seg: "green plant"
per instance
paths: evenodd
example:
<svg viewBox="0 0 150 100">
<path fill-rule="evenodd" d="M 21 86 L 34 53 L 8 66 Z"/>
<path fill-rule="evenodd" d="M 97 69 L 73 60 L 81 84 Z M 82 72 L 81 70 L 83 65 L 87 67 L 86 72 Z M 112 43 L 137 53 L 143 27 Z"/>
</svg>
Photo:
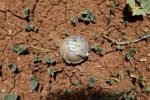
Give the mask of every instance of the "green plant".
<svg viewBox="0 0 150 100">
<path fill-rule="evenodd" d="M 100 99 L 97 100 L 118 100 L 118 96 L 116 92 L 114 91 L 111 92 L 111 93 L 105 96 L 101 96 Z M 93 100 L 93 99 L 92 98 L 92 100 Z"/>
<path fill-rule="evenodd" d="M 111 85 L 116 82 L 117 83 L 121 82 L 116 78 L 111 78 L 109 79 L 105 82 L 109 85 Z"/>
<path fill-rule="evenodd" d="M 71 34 L 66 28 L 63 33 L 63 34 L 67 36 L 71 35 Z"/>
<path fill-rule="evenodd" d="M 141 15 L 145 16 L 146 14 L 150 14 L 150 8 L 149 3 L 150 5 L 150 0 L 127 0 L 127 4 L 129 5 L 129 10 L 132 14 L 133 16 L 137 15 Z M 137 7 L 137 5 L 138 5 L 138 6 Z"/>
<path fill-rule="evenodd" d="M 24 30 L 27 32 L 31 32 L 31 31 L 36 33 L 38 31 L 38 27 L 34 25 L 29 25 L 28 23 L 26 26 L 25 24 Z"/>
<path fill-rule="evenodd" d="M 68 89 L 64 89 L 63 93 L 65 94 L 69 94 L 73 91 L 69 89 Z"/>
<path fill-rule="evenodd" d="M 72 25 L 74 25 L 75 26 L 77 21 L 77 17 L 73 16 L 70 21 Z"/>
<path fill-rule="evenodd" d="M 89 88 L 93 88 L 94 85 L 96 81 L 96 78 L 94 76 L 90 76 L 88 80 L 88 84 L 87 84 Z"/>
<path fill-rule="evenodd" d="M 29 17 L 30 11 L 28 7 L 26 7 L 23 11 L 23 17 L 26 19 L 30 18 Z"/>
<path fill-rule="evenodd" d="M 15 94 L 7 93 L 9 94 L 6 94 L 3 98 L 3 100 L 17 100 L 18 98 L 19 97 Z"/>
<path fill-rule="evenodd" d="M 79 21 L 81 21 L 85 23 L 91 23 L 89 22 L 94 23 L 96 23 L 96 16 L 92 14 L 91 10 L 85 10 L 81 12 L 80 13 L 78 17 Z"/>
<path fill-rule="evenodd" d="M 39 57 L 35 57 L 32 59 L 33 63 L 37 63 L 42 61 Z"/>
<path fill-rule="evenodd" d="M 129 61 L 133 58 L 136 53 L 136 49 L 135 48 L 131 48 L 128 52 L 126 56 L 126 59 Z"/>
<path fill-rule="evenodd" d="M 115 9 L 119 7 L 120 6 L 120 2 L 119 1 L 115 1 L 111 6 L 114 10 Z"/>
<path fill-rule="evenodd" d="M 125 48 L 124 45 L 117 45 L 116 48 L 116 50 L 121 51 Z"/>
<path fill-rule="evenodd" d="M 45 60 L 44 58 L 45 63 L 51 65 L 49 64 L 53 64 L 57 61 L 53 58 L 51 57 L 45 57 Z"/>
<path fill-rule="evenodd" d="M 77 86 L 81 85 L 81 80 L 78 81 L 73 83 L 72 84 L 72 85 Z"/>
<path fill-rule="evenodd" d="M 137 100 L 137 92 L 136 88 L 131 88 L 133 89 L 122 91 L 120 94 L 120 99 L 118 100 Z"/>
<path fill-rule="evenodd" d="M 142 92 L 146 93 L 150 93 L 150 87 L 147 87 L 143 88 Z"/>
<path fill-rule="evenodd" d="M 105 53 L 104 49 L 96 44 L 95 44 L 91 46 L 91 50 L 97 53 L 101 56 L 104 56 L 105 54 Z"/>
<path fill-rule="evenodd" d="M 8 65 L 9 69 L 13 72 L 16 72 L 17 68 L 15 64 L 11 63 L 9 64 Z"/>
<path fill-rule="evenodd" d="M 141 86 L 143 87 L 141 88 L 145 87 L 145 82 L 142 77 L 138 75 L 130 74 L 130 76 L 133 80 L 133 84 L 136 84 L 137 83 Z"/>
<path fill-rule="evenodd" d="M 27 48 L 23 47 L 24 46 L 14 45 L 12 48 L 13 52 L 20 54 L 18 55 L 25 54 L 28 52 Z"/>
<path fill-rule="evenodd" d="M 48 70 L 49 76 L 50 76 L 54 77 L 55 73 L 55 70 L 52 68 Z"/>
<path fill-rule="evenodd" d="M 33 74 L 30 80 L 31 80 L 31 86 L 32 90 L 34 90 L 38 87 L 39 83 L 36 79 L 34 75 Z"/>
</svg>

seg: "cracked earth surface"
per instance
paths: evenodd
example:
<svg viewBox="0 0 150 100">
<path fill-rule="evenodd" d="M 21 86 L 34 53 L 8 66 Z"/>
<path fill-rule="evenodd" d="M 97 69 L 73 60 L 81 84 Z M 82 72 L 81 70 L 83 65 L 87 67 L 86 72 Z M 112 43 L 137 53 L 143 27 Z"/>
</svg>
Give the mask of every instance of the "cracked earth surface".
<svg viewBox="0 0 150 100">
<path fill-rule="evenodd" d="M 0 69 L 2 75 L 0 75 L 0 98 L 6 93 L 14 93 L 20 96 L 21 100 L 59 100 L 65 99 L 72 100 L 73 97 L 76 100 L 84 100 L 86 97 L 94 95 L 101 95 L 109 92 L 113 90 L 119 93 L 123 90 L 130 89 L 134 86 L 126 73 L 124 80 L 121 80 L 118 84 L 114 84 L 110 86 L 105 82 L 114 75 L 115 77 L 120 69 L 128 70 L 130 67 L 135 66 L 136 68 L 136 73 L 142 76 L 149 84 L 150 80 L 150 71 L 147 70 L 147 67 L 150 66 L 150 45 L 149 41 L 141 41 L 137 43 L 126 46 L 124 51 L 122 52 L 115 51 L 115 47 L 111 46 L 110 42 L 102 38 L 99 38 L 98 35 L 109 33 L 111 33 L 111 37 L 117 40 L 122 40 L 127 37 L 130 39 L 134 39 L 138 36 L 144 31 L 149 32 L 150 26 L 150 19 L 146 17 L 142 20 L 138 20 L 135 22 L 130 22 L 127 26 L 120 23 L 123 17 L 122 10 L 125 6 L 125 0 L 119 0 L 121 9 L 115 9 L 115 18 L 112 19 L 111 24 L 108 29 L 107 20 L 109 13 L 109 5 L 113 3 L 113 0 L 57 0 L 0 0 L 0 62 L 2 65 Z M 64 62 L 60 56 L 59 51 L 59 45 L 61 45 L 61 41 L 67 36 L 63 34 L 65 30 L 72 34 L 79 34 L 85 37 L 88 42 L 90 46 L 96 43 L 104 48 L 107 53 L 103 58 L 89 50 L 89 56 L 88 60 L 77 66 L 68 65 Z M 77 23 L 76 28 L 70 24 L 70 18 L 76 15 L 86 9 L 91 9 L 97 18 L 96 24 L 92 24 L 86 25 L 83 23 Z M 55 77 L 50 77 L 47 72 L 47 65 L 43 63 L 37 64 L 33 64 L 32 59 L 36 56 L 43 58 L 48 55 L 56 59 L 56 66 L 49 66 L 54 68 L 59 71 Z M 11 47 L 15 44 L 19 44 L 28 47 L 29 53 L 28 55 L 18 55 L 11 51 Z M 126 54 L 130 47 L 134 47 L 138 50 L 132 62 L 126 62 L 124 58 Z M 30 86 L 30 78 L 33 73 L 39 82 L 39 86 L 37 91 L 33 91 Z M 24 25 L 28 23 L 36 25 L 39 29 L 38 33 L 24 31 Z M 92 89 L 88 89 L 87 84 L 88 77 L 92 75 L 96 77 L 97 81 Z M 23 17 L 23 9 L 27 7 L 31 10 L 29 23 Z M 7 66 L 9 63 L 13 63 L 17 65 L 19 73 L 15 74 L 10 71 Z M 74 91 L 76 95 L 65 96 L 63 90 L 68 89 Z M 150 94 L 139 94 L 138 96 L 139 100 L 148 100 Z M 49 50 L 49 52 L 43 52 L 31 47 L 32 45 Z M 119 33 L 125 30 L 128 34 L 124 37 Z M 140 63 L 139 59 L 143 57 L 148 60 Z M 81 85 L 77 86 L 71 84 L 78 82 L 81 81 Z M 147 86 L 150 86 L 148 83 Z"/>
</svg>

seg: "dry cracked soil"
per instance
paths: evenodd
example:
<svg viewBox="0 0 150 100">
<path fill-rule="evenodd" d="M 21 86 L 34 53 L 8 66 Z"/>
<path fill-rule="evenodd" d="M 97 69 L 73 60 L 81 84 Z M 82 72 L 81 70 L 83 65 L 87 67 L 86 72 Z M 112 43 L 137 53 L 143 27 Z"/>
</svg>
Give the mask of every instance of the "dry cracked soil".
<svg viewBox="0 0 150 100">
<path fill-rule="evenodd" d="M 126 96 L 130 94 L 129 92 L 134 92 L 131 90 L 136 89 L 136 93 L 134 93 L 138 100 L 150 100 L 150 94 L 148 93 L 141 92 L 143 88 L 150 87 L 150 43 L 149 39 L 143 40 L 138 42 L 125 45 L 125 48 L 121 51 L 116 51 L 116 46 L 112 42 L 105 38 L 102 38 L 101 35 L 105 35 L 117 41 L 124 41 L 133 40 L 139 37 L 143 33 L 150 33 L 150 19 L 148 16 L 140 17 L 132 17 L 125 13 L 126 4 L 126 0 L 0 0 L 0 100 L 9 93 L 18 95 L 20 100 L 93 100 L 117 100 L 112 98 L 106 99 L 113 91 L 119 95 L 123 91 L 127 91 Z M 94 52 L 90 50 L 88 59 L 79 65 L 69 65 L 64 62 L 59 53 L 59 46 L 61 45 L 61 41 L 69 35 L 81 35 L 88 41 L 89 45 L 97 44 L 103 48 L 106 53 L 104 56 L 100 56 Z M 71 17 L 75 16 L 85 9 L 90 9 L 96 17 L 96 23 L 85 24 L 77 21 L 76 26 L 71 25 L 70 21 Z M 28 54 L 24 55 L 19 55 L 12 51 L 12 46 L 15 44 L 20 45 L 28 48 Z M 130 48 L 136 48 L 136 53 L 131 61 L 126 61 L 125 56 Z M 47 56 L 51 56 L 56 60 L 56 64 L 48 66 L 45 64 L 43 60 Z M 34 75 L 39 83 L 37 89 L 32 91 L 30 77 Z M 31 31 L 29 32 L 24 30 L 24 26 L 28 24 L 38 26 L 38 32 Z M 93 75 L 96 79 L 93 88 L 88 88 L 88 80 Z M 13 63 L 17 66 L 18 72 L 16 73 L 11 72 L 7 65 Z M 55 71 L 55 77 L 49 76 L 47 69 L 52 67 Z M 30 11 L 28 20 L 24 18 L 23 14 L 26 7 Z M 34 64 L 32 60 L 37 56 L 41 58 L 42 62 Z M 141 81 L 137 80 L 133 82 L 137 74 L 141 77 Z M 116 3 L 120 3 L 118 7 L 111 9 Z M 131 76 L 129 74 L 129 70 L 134 69 Z M 119 71 L 121 74 L 118 75 Z"/>
</svg>

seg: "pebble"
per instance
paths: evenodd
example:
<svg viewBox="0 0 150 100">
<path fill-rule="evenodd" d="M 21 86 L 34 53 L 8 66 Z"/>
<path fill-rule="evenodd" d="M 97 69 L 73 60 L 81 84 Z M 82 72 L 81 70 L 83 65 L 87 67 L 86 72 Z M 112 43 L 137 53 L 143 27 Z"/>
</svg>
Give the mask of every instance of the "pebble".
<svg viewBox="0 0 150 100">
<path fill-rule="evenodd" d="M 150 53 L 148 53 L 147 56 L 150 57 Z"/>
<path fill-rule="evenodd" d="M 148 60 L 145 58 L 140 58 L 139 61 L 142 62 L 146 62 Z"/>
<path fill-rule="evenodd" d="M 4 93 L 8 90 L 5 89 L 2 89 L 1 92 Z"/>
</svg>

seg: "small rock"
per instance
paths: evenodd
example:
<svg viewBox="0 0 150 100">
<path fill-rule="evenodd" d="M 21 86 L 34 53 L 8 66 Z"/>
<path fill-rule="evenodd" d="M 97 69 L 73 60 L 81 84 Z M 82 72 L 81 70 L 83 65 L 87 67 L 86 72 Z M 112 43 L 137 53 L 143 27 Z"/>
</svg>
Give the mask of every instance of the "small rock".
<svg viewBox="0 0 150 100">
<path fill-rule="evenodd" d="M 148 60 L 145 58 L 140 58 L 139 61 L 142 62 L 146 62 Z"/>
<path fill-rule="evenodd" d="M 49 90 L 48 89 L 44 89 L 41 91 L 41 95 L 44 97 L 48 96 L 49 92 Z"/>
<path fill-rule="evenodd" d="M 148 53 L 147 56 L 150 57 L 150 53 Z"/>
<path fill-rule="evenodd" d="M 8 90 L 5 89 L 2 89 L 1 92 L 4 93 Z"/>
</svg>

